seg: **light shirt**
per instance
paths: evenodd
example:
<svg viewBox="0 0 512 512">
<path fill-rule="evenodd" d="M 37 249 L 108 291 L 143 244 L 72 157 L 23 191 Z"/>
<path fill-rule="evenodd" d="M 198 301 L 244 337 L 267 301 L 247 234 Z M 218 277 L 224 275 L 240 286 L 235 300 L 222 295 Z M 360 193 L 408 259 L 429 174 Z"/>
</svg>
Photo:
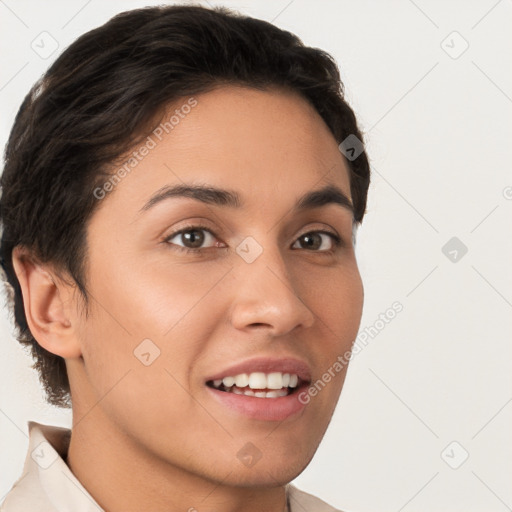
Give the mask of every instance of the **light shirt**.
<svg viewBox="0 0 512 512">
<path fill-rule="evenodd" d="M 22 475 L 15 483 L 0 506 L 0 512 L 105 512 L 101 508 L 73 474 L 65 461 L 67 454 L 71 433 L 69 429 L 37 423 L 29 420 L 29 447 Z M 341 512 L 316 497 L 302 491 L 290 483 L 285 486 L 290 512 Z"/>
</svg>

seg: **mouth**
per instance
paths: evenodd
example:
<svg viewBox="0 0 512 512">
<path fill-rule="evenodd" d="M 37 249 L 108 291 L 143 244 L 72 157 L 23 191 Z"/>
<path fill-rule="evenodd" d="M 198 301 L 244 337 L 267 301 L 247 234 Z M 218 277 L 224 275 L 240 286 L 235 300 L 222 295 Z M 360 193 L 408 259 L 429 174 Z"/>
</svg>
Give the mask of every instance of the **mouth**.
<svg viewBox="0 0 512 512">
<path fill-rule="evenodd" d="M 211 388 L 221 392 L 258 398 L 273 399 L 284 397 L 297 393 L 299 389 L 309 383 L 294 373 L 270 372 L 271 373 L 259 372 L 243 373 L 235 375 L 207 381 L 206 385 Z"/>
<path fill-rule="evenodd" d="M 311 382 L 311 372 L 308 364 L 294 358 L 275 359 L 262 357 L 243 362 L 235 365 L 207 378 L 205 384 L 211 398 L 221 409 L 230 415 L 234 414 L 251 420 L 274 421 L 282 421 L 286 419 L 296 421 L 308 402 L 301 400 L 301 396 Z"/>
</svg>

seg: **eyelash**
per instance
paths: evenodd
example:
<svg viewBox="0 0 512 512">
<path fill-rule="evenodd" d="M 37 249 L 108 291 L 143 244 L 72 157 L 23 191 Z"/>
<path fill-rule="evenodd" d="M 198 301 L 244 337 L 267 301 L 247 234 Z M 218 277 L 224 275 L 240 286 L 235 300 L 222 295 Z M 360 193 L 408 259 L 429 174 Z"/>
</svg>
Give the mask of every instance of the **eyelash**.
<svg viewBox="0 0 512 512">
<path fill-rule="evenodd" d="M 167 244 L 172 250 L 176 250 L 179 252 L 186 253 L 201 254 L 206 250 L 211 248 L 190 248 L 168 243 L 170 240 L 180 234 L 191 231 L 199 231 L 203 230 L 208 232 L 215 238 L 217 238 L 216 234 L 208 227 L 201 225 L 189 225 L 171 234 L 163 239 L 163 242 Z M 312 230 L 304 233 L 297 238 L 297 240 L 306 235 L 317 233 L 329 235 L 334 240 L 334 248 L 326 251 L 308 251 L 314 253 L 332 255 L 345 244 L 339 236 L 332 232 L 324 230 Z M 219 249 L 224 249 L 227 247 L 223 247 Z"/>
</svg>

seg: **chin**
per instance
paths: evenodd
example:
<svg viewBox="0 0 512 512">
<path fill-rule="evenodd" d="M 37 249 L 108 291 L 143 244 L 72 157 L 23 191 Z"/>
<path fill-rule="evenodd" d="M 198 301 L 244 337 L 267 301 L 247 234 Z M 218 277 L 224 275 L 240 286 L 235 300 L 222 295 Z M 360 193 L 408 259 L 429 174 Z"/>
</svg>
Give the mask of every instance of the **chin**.
<svg viewBox="0 0 512 512">
<path fill-rule="evenodd" d="M 258 470 L 254 468 L 250 468 L 246 470 L 239 470 L 236 474 L 232 473 L 228 478 L 222 481 L 224 485 L 230 485 L 234 487 L 252 488 L 250 487 L 259 488 L 257 487 L 267 488 L 283 486 L 290 482 L 294 479 L 305 469 L 306 465 L 302 469 L 295 471 L 291 471 L 290 468 L 272 468 L 267 470 L 262 468 Z"/>
<path fill-rule="evenodd" d="M 243 463 L 237 465 L 227 479 L 223 481 L 226 484 L 241 487 L 275 487 L 285 485 L 294 479 L 303 472 L 310 462 L 313 456 L 314 452 L 311 456 L 298 458 L 297 456 L 292 460 L 284 458 L 273 458 L 273 460 L 268 459 L 265 461 L 263 457 L 249 466 L 244 467 Z"/>
</svg>

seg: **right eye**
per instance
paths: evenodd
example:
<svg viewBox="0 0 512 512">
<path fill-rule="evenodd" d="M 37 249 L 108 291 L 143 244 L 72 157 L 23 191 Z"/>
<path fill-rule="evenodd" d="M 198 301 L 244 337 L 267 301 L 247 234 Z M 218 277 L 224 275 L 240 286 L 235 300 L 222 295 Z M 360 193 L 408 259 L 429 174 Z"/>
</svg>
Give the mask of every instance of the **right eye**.
<svg viewBox="0 0 512 512">
<path fill-rule="evenodd" d="M 204 226 L 196 225 L 194 226 L 188 226 L 173 233 L 166 237 L 163 241 L 169 245 L 172 249 L 180 251 L 191 252 L 203 252 L 204 248 L 202 247 L 204 243 L 209 241 L 211 242 L 217 240 L 216 235 L 208 228 Z M 218 247 L 222 242 L 218 242 L 206 248 Z M 170 241 L 176 238 L 181 241 L 181 245 L 175 242 Z"/>
</svg>

